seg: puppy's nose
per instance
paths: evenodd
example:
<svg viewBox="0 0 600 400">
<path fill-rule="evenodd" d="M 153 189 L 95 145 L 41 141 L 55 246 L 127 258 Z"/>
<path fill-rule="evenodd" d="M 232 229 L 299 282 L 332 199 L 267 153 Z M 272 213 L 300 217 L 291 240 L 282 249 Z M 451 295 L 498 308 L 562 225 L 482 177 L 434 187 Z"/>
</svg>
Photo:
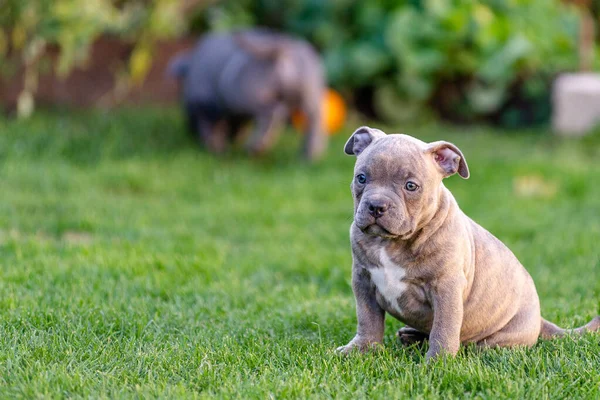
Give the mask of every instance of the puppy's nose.
<svg viewBox="0 0 600 400">
<path fill-rule="evenodd" d="M 368 207 L 369 212 L 374 218 L 378 218 L 382 216 L 387 210 L 388 208 L 388 204 L 383 201 L 379 200 L 373 200 L 375 201 L 370 201 Z"/>
</svg>

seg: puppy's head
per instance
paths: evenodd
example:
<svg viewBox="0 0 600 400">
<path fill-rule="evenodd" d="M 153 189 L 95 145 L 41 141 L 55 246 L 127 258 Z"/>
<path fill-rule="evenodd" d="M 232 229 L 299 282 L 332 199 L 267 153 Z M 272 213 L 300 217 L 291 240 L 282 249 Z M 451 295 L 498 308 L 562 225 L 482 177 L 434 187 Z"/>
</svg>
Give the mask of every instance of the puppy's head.
<svg viewBox="0 0 600 400">
<path fill-rule="evenodd" d="M 442 179 L 457 173 L 465 179 L 469 177 L 469 170 L 464 156 L 455 145 L 442 141 L 426 143 L 410 136 L 401 134 L 386 135 L 383 131 L 366 127 L 361 127 L 355 131 L 346 144 L 344 150 L 346 154 L 357 156 L 351 187 L 354 199 L 354 220 L 357 227 L 367 234 L 391 238 L 408 239 L 434 216 L 439 202 Z"/>
</svg>

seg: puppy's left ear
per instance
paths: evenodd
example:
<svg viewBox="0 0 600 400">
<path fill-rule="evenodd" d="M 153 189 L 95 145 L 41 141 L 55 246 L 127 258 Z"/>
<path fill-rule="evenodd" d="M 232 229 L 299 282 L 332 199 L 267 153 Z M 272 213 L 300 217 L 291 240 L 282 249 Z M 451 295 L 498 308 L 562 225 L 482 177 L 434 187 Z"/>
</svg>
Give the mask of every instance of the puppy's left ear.
<svg viewBox="0 0 600 400">
<path fill-rule="evenodd" d="M 434 161 L 444 176 L 444 177 L 448 177 L 458 172 L 461 177 L 465 179 L 468 179 L 470 175 L 466 160 L 462 153 L 454 144 L 443 141 L 438 141 L 429 144 L 425 153 L 431 154 Z"/>
</svg>

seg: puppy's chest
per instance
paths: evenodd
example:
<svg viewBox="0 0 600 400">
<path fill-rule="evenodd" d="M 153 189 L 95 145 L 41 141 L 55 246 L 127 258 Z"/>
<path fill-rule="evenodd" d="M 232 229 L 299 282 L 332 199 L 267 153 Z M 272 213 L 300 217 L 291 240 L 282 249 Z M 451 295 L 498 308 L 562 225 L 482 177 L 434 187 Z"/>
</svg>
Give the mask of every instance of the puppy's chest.
<svg viewBox="0 0 600 400">
<path fill-rule="evenodd" d="M 377 300 L 381 307 L 394 316 L 406 322 L 416 315 L 421 315 L 429 309 L 429 305 L 427 301 L 424 288 L 419 278 L 415 277 L 413 272 L 407 269 L 402 265 L 395 262 L 390 258 L 385 248 L 381 248 L 378 253 L 373 254 L 372 264 L 368 269 L 372 282 L 375 286 L 377 291 Z"/>
</svg>

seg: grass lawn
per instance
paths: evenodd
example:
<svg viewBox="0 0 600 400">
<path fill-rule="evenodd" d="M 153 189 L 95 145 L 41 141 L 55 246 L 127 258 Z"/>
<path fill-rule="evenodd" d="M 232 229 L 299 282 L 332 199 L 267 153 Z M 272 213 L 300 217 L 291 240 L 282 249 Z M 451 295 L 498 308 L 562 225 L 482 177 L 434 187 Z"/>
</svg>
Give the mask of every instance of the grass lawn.
<svg viewBox="0 0 600 400">
<path fill-rule="evenodd" d="M 0 121 L 0 397 L 97 397 L 342 398 L 600 398 L 600 335 L 541 342 L 531 349 L 477 351 L 467 347 L 454 359 L 423 364 L 424 349 L 400 347 L 393 336 L 400 323 L 387 317 L 385 350 L 373 354 L 342 357 L 332 351 L 354 336 L 356 320 L 350 283 L 351 261 L 348 232 L 353 215 L 349 188 L 354 159 L 343 154 L 342 146 L 355 124 L 334 138 L 325 161 L 313 166 L 297 162 L 297 134 L 285 135 L 276 153 L 263 160 L 248 160 L 238 152 L 219 158 L 198 150 L 187 136 L 178 110 L 144 109 L 72 114 L 42 113 L 27 121 Z M 521 132 L 416 124 L 401 129 L 425 140 L 451 140 L 463 150 L 471 170 L 471 180 L 451 177 L 447 182 L 464 211 L 506 243 L 526 266 L 536 282 L 545 317 L 565 327 L 580 326 L 600 312 L 600 134 L 578 141 L 558 140 L 543 129 Z"/>
</svg>

